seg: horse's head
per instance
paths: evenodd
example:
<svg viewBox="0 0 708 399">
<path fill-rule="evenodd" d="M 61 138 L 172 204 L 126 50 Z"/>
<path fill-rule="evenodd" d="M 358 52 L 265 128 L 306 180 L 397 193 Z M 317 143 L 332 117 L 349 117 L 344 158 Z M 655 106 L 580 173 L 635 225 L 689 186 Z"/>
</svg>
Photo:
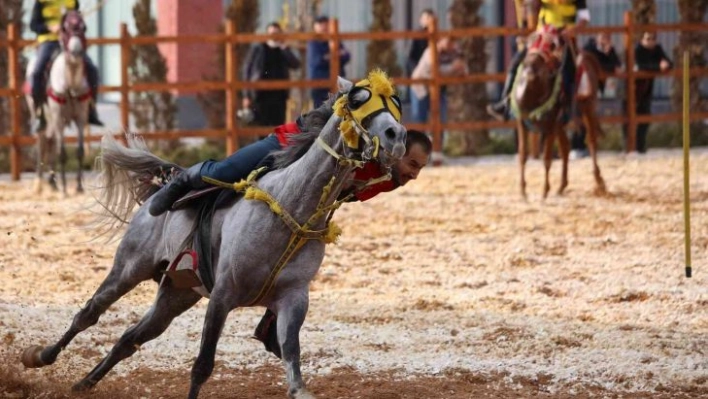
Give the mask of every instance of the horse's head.
<svg viewBox="0 0 708 399">
<path fill-rule="evenodd" d="M 518 73 L 519 75 L 512 94 L 519 109 L 522 113 L 526 113 L 535 110 L 547 101 L 553 92 L 554 80 L 557 74 L 557 70 L 549 59 L 546 52 L 541 51 L 530 50 L 524 60 Z"/>
<path fill-rule="evenodd" d="M 70 54 L 75 58 L 82 56 L 86 48 L 86 25 L 80 13 L 77 11 L 72 10 L 67 12 L 63 17 L 61 22 L 60 37 L 60 41 L 64 51 L 68 52 Z"/>
<path fill-rule="evenodd" d="M 335 114 L 342 118 L 340 129 L 347 151 L 361 154 L 362 160 L 369 160 L 378 157 L 381 162 L 387 165 L 391 164 L 396 160 L 402 158 L 405 153 L 406 129 L 401 123 L 402 109 L 400 100 L 395 93 L 394 85 L 385 73 L 379 70 L 371 71 L 367 78 L 355 84 L 340 77 L 338 81 L 339 85 L 340 98 L 335 102 L 334 109 Z M 378 148 L 384 149 L 379 153 Z"/>
</svg>

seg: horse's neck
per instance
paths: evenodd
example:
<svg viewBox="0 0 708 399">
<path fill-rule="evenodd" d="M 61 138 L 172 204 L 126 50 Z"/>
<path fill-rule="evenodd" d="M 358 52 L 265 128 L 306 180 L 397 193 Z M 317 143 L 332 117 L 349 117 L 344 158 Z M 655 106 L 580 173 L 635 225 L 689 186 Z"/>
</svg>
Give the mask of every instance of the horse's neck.
<svg viewBox="0 0 708 399">
<path fill-rule="evenodd" d="M 296 219 L 303 220 L 308 218 L 314 213 L 326 185 L 335 177 L 335 182 L 329 195 L 326 205 L 333 203 L 339 195 L 353 168 L 351 167 L 338 166 L 337 160 L 323 149 L 316 141 L 302 157 L 278 174 L 278 181 L 272 188 L 278 191 L 278 199 Z M 319 137 L 335 151 L 339 151 L 341 145 L 341 136 L 338 128 L 339 118 L 333 116 L 327 123 Z"/>
<path fill-rule="evenodd" d="M 52 89 L 58 92 L 77 91 L 83 91 L 86 85 L 84 77 L 84 64 L 82 59 L 72 60 L 68 54 L 62 52 L 56 59 L 52 67 L 50 79 L 50 84 L 52 85 Z"/>
</svg>

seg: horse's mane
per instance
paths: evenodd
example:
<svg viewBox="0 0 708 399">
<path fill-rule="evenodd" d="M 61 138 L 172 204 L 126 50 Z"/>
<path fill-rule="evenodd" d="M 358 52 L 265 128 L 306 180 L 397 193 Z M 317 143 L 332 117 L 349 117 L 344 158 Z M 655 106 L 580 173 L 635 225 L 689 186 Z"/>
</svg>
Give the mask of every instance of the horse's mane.
<svg viewBox="0 0 708 399">
<path fill-rule="evenodd" d="M 289 145 L 284 150 L 275 151 L 270 155 L 274 157 L 274 168 L 281 169 L 290 165 L 303 156 L 309 149 L 319 135 L 322 129 L 333 114 L 333 106 L 338 96 L 332 96 L 318 108 L 309 112 L 302 117 L 304 124 L 301 128 L 303 133 L 292 135 L 288 138 Z"/>
</svg>

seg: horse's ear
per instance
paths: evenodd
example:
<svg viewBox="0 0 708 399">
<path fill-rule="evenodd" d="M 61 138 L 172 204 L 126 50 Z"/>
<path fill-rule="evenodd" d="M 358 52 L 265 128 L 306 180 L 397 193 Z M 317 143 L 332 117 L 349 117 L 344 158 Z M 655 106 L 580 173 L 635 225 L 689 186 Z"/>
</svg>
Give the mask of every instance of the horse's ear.
<svg viewBox="0 0 708 399">
<path fill-rule="evenodd" d="M 338 87 L 338 91 L 341 93 L 346 93 L 350 91 L 353 86 L 353 82 L 350 81 L 340 76 L 338 76 L 338 81 L 337 79 Z"/>
</svg>

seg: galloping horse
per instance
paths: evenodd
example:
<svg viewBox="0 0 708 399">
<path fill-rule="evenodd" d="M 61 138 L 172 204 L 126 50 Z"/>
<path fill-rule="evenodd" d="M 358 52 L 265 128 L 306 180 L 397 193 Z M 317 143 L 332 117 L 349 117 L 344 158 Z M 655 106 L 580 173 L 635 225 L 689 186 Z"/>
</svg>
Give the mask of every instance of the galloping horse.
<svg viewBox="0 0 708 399">
<path fill-rule="evenodd" d="M 560 153 L 562 160 L 562 176 L 558 194 L 561 195 L 568 184 L 567 174 L 568 170 L 569 142 L 564 130 L 564 108 L 569 99 L 561 99 L 562 74 L 560 70 L 558 53 L 564 51 L 560 44 L 558 33 L 552 31 L 536 32 L 529 40 L 529 50 L 520 68 L 511 93 L 512 110 L 517 120 L 521 195 L 526 198 L 525 166 L 527 159 L 527 140 L 530 127 L 541 132 L 543 144 L 543 158 L 545 169 L 545 181 L 543 195 L 544 200 L 550 191 L 549 174 L 552 161 L 552 152 L 554 141 L 558 140 Z M 592 159 L 594 175 L 596 183 L 596 193 L 601 194 L 607 191 L 597 163 L 597 137 L 602 133 L 596 111 L 600 72 L 600 66 L 596 58 L 589 52 L 583 51 L 575 59 L 580 77 L 576 92 L 577 107 L 587 132 L 588 147 Z"/>
<path fill-rule="evenodd" d="M 264 306 L 277 315 L 277 340 L 286 371 L 290 398 L 314 398 L 306 389 L 301 375 L 299 333 L 308 309 L 309 285 L 322 263 L 325 245 L 338 235 L 339 229 L 330 222 L 331 214 L 346 198 L 339 198 L 342 189 L 349 184 L 352 171 L 365 161 L 378 160 L 382 166 L 390 166 L 405 153 L 406 130 L 400 123 L 400 103 L 387 76 L 376 70 L 364 80 L 355 84 L 340 78 L 339 99 L 331 99 L 306 117 L 306 131 L 294 137 L 299 141 L 277 155 L 276 165 L 281 165 L 257 181 L 251 177 L 232 186 L 246 191 L 243 198 L 216 209 L 212 220 L 210 248 L 215 267 L 213 284 L 202 334 L 201 348 L 192 370 L 189 398 L 197 398 L 200 389 L 213 370 L 217 343 L 229 312 L 237 307 Z M 154 217 L 148 213 L 150 197 L 158 188 L 144 184 L 167 169 L 179 168 L 152 155 L 141 142 L 131 138 L 129 149 L 120 145 L 109 135 L 102 142 L 102 201 L 112 215 L 108 221 L 117 223 L 128 218 L 135 204 L 144 202 L 130 222 L 118 248 L 111 271 L 92 297 L 74 318 L 71 327 L 57 343 L 43 348 L 34 345 L 23 352 L 22 361 L 28 367 L 39 367 L 52 364 L 62 349 L 80 332 L 95 324 L 108 307 L 143 281 L 151 279 L 159 280 L 170 263 L 183 252 L 192 234 L 198 213 L 194 208 L 187 208 Z M 167 279 L 160 284 L 155 302 L 141 321 L 127 330 L 107 356 L 84 378 L 74 386 L 75 391 L 90 389 L 119 361 L 132 355 L 140 345 L 159 336 L 176 317 L 197 303 L 202 296 L 196 290 L 178 287 L 175 281 Z"/>
<path fill-rule="evenodd" d="M 64 129 L 73 122 L 77 129 L 78 146 L 77 155 L 79 166 L 77 176 L 77 192 L 83 192 L 82 179 L 82 168 L 84 153 L 83 139 L 84 129 L 87 123 L 89 102 L 91 98 L 91 90 L 86 80 L 84 56 L 86 48 L 86 26 L 80 13 L 76 11 L 68 11 L 62 18 L 60 33 L 61 51 L 51 65 L 47 82 L 47 102 L 42 106 L 42 111 L 47 121 L 47 130 L 35 132 L 37 136 L 37 173 L 36 190 L 41 193 L 45 159 L 50 167 L 48 181 L 53 190 L 58 190 L 55 173 L 57 155 L 59 159 L 63 194 L 67 194 L 65 168 L 67 157 L 64 140 Z M 33 100 L 31 95 L 26 96 L 33 121 L 36 117 Z M 34 61 L 28 65 L 26 76 L 29 83 L 30 72 L 34 70 Z"/>
</svg>

